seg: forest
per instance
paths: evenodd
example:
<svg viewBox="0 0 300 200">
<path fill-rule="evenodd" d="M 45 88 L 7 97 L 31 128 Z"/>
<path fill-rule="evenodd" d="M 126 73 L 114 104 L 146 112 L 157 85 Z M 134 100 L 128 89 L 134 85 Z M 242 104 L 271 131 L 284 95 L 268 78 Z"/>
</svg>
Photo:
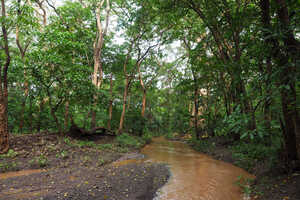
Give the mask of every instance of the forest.
<svg viewBox="0 0 300 200">
<path fill-rule="evenodd" d="M 249 192 L 254 197 L 261 196 L 261 199 L 299 199 L 300 195 L 295 188 L 299 187 L 300 181 L 300 69 L 300 2 L 296 0 L 156 0 L 67 0 L 63 1 L 51 0 L 1 0 L 0 63 L 0 172 L 13 171 L 15 167 L 4 160 L 23 153 L 16 152 L 18 140 L 27 145 L 36 145 L 37 138 L 50 133 L 64 143 L 72 143 L 74 136 L 85 140 L 74 148 L 74 151 L 83 146 L 98 146 L 92 140 L 98 137 L 112 138 L 122 144 L 121 152 L 140 149 L 154 137 L 163 136 L 169 140 L 183 140 L 196 150 L 217 156 L 214 150 L 220 148 L 231 153 L 234 164 L 259 177 L 271 176 L 290 177 L 295 181 L 289 194 L 278 191 L 277 197 L 268 198 L 253 189 Z M 45 154 L 41 154 L 37 162 L 42 166 Z M 260 187 L 265 184 L 259 178 L 256 184 Z M 101 148 L 109 148 L 104 139 Z M 18 139 L 29 135 L 31 139 L 26 140 Z M 64 156 L 63 151 L 58 150 L 60 158 Z M 270 185 L 277 181 L 272 179 Z"/>
</svg>

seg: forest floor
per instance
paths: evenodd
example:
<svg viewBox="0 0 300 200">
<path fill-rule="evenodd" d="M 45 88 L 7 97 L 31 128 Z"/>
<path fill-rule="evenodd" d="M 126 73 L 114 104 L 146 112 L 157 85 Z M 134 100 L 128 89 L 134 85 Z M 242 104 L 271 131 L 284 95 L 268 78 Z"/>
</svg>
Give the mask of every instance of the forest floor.
<svg viewBox="0 0 300 200">
<path fill-rule="evenodd" d="M 97 135 L 92 137 L 93 143 L 89 140 L 80 140 L 48 133 L 41 133 L 37 134 L 13 135 L 10 139 L 11 150 L 5 155 L 0 155 L 0 200 L 55 200 L 62 199 L 83 200 L 87 199 L 91 200 L 95 199 L 100 200 L 151 200 L 158 188 L 165 184 L 169 176 L 168 168 L 164 165 L 151 163 L 134 163 L 122 165 L 122 160 L 142 158 L 142 155 L 138 153 L 138 149 L 120 147 L 115 141 L 114 137 Z"/>
<path fill-rule="evenodd" d="M 258 160 L 252 164 L 251 169 L 245 169 L 250 173 L 255 175 L 256 177 L 250 188 L 244 188 L 244 192 L 251 194 L 251 200 L 300 200 L 300 173 L 299 169 L 292 171 L 287 171 L 284 166 L 284 163 L 280 163 L 275 166 L 277 167 L 271 167 L 267 160 Z M 203 148 L 199 151 L 209 155 L 215 159 L 220 160 L 236 165 L 243 168 L 243 165 L 239 165 L 240 161 L 235 158 L 232 151 L 229 147 L 227 139 L 217 138 L 208 138 L 205 144 L 213 144 L 207 148 Z"/>
</svg>

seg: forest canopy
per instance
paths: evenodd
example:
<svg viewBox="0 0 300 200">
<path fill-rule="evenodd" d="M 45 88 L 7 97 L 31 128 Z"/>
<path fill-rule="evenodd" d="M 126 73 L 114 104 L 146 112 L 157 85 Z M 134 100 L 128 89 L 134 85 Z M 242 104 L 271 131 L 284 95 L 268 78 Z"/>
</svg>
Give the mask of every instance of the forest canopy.
<svg viewBox="0 0 300 200">
<path fill-rule="evenodd" d="M 47 0 L 1 0 L 0 84 L 0 153 L 8 152 L 9 144 L 9 133 L 27 133 L 49 131 L 67 134 L 73 123 L 87 131 L 99 126 L 117 134 L 130 133 L 141 136 L 146 133 L 153 132 L 167 134 L 176 132 L 181 135 L 190 134 L 197 140 L 203 140 L 208 137 L 227 137 L 235 141 L 260 144 L 284 152 L 286 160 L 300 160 L 299 98 L 300 86 L 299 76 L 300 44 L 300 10 L 299 1 L 269 0 L 252 1 L 212 0 L 146 0 L 129 1 L 117 0 L 67 0 L 63 2 Z"/>
</svg>

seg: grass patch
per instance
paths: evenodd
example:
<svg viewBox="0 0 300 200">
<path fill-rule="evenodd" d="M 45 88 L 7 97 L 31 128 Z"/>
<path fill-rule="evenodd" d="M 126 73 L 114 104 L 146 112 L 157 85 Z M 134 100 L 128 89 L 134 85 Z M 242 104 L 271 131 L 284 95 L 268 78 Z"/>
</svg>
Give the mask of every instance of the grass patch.
<svg viewBox="0 0 300 200">
<path fill-rule="evenodd" d="M 99 150 L 113 150 L 114 149 L 114 145 L 109 143 L 105 144 L 98 144 L 98 146 L 97 146 Z"/>
<path fill-rule="evenodd" d="M 77 141 L 77 144 L 75 144 L 79 147 L 93 147 L 93 148 L 97 146 L 93 141 L 86 141 L 81 140 Z"/>
<path fill-rule="evenodd" d="M 142 146 L 141 142 L 135 137 L 130 135 L 126 133 L 124 133 L 122 134 L 117 136 L 116 139 L 116 140 L 121 147 L 131 147 L 138 148 Z"/>
</svg>

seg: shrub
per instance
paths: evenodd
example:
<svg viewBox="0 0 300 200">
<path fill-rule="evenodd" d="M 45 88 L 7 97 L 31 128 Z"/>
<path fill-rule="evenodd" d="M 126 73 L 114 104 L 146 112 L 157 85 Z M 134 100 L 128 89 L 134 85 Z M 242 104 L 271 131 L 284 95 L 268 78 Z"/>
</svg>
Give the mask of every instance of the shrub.
<svg viewBox="0 0 300 200">
<path fill-rule="evenodd" d="M 35 158 L 30 161 L 30 163 L 33 167 L 33 165 L 38 165 L 40 167 L 44 167 L 48 165 L 48 161 L 47 157 L 42 154 L 40 156 Z"/>
<path fill-rule="evenodd" d="M 152 140 L 152 134 L 148 132 L 147 131 L 144 135 L 143 133 L 142 139 L 145 144 L 149 144 Z"/>
<path fill-rule="evenodd" d="M 113 148 L 113 144 L 112 144 L 106 143 L 108 144 L 99 144 L 98 147 L 99 150 L 112 150 Z"/>
<path fill-rule="evenodd" d="M 190 146 L 197 151 L 203 152 L 207 152 L 211 150 L 211 149 L 215 147 L 215 143 L 213 143 L 210 141 L 206 139 L 202 139 L 198 140 L 196 138 L 192 138 L 187 141 Z"/>
<path fill-rule="evenodd" d="M 18 154 L 18 153 L 11 149 L 9 149 L 9 150 L 6 154 L 0 155 L 0 158 L 12 158 L 17 156 Z"/>
<path fill-rule="evenodd" d="M 133 147 L 137 148 L 141 146 L 141 144 L 135 137 L 131 136 L 126 133 L 124 133 L 122 134 L 118 136 L 117 136 L 116 140 L 119 144 L 120 146 L 127 147 L 125 146 Z"/>
<path fill-rule="evenodd" d="M 248 170 L 249 170 L 254 167 L 257 162 L 260 161 L 264 160 L 267 158 L 270 162 L 272 164 L 274 163 L 277 157 L 277 155 L 278 147 L 275 145 L 271 147 L 261 143 L 247 143 L 241 142 L 243 143 L 238 143 L 238 144 L 231 147 L 232 153 L 233 158 L 236 160 L 235 164 Z"/>
</svg>

